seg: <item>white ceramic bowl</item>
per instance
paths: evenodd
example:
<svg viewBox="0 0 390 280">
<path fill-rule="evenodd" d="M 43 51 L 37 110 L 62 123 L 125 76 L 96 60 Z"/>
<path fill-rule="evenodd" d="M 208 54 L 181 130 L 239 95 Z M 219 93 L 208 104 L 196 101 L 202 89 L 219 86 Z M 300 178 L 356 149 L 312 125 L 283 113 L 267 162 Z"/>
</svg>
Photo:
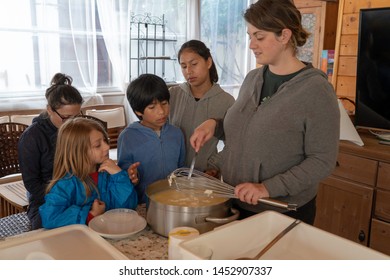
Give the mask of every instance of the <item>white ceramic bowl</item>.
<svg viewBox="0 0 390 280">
<path fill-rule="evenodd" d="M 120 239 L 128 237 L 137 233 L 141 231 L 146 227 L 147 223 L 143 217 L 139 216 L 137 212 L 133 210 L 121 208 L 122 209 L 116 209 L 110 210 L 101 215 L 94 218 L 89 222 L 89 227 L 94 231 L 100 235 L 106 238 L 115 239 Z"/>
</svg>

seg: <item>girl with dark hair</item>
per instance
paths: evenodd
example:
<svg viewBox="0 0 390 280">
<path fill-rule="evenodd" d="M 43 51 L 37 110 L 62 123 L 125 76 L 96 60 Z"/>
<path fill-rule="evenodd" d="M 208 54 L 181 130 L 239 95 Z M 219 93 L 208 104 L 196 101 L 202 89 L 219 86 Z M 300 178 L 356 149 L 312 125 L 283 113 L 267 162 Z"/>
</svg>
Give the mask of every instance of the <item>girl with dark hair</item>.
<svg viewBox="0 0 390 280">
<path fill-rule="evenodd" d="M 53 177 L 46 190 L 45 202 L 39 209 L 43 227 L 49 229 L 74 224 L 88 224 L 91 219 L 111 209 L 120 208 L 130 208 L 135 209 L 137 205 L 137 195 L 126 171 L 117 166 L 115 162 L 108 157 L 109 153 L 108 135 L 102 126 L 94 120 L 82 118 L 76 118 L 66 122 L 59 130 L 54 161 Z"/>
<path fill-rule="evenodd" d="M 174 87 L 170 88 L 171 98 L 170 104 L 171 108 L 170 113 L 170 123 L 181 128 L 183 132 L 186 142 L 186 160 L 185 165 L 190 166 L 193 157 L 195 153 L 190 144 L 189 139 L 196 127 L 209 118 L 223 118 L 227 110 L 234 102 L 234 98 L 226 92 L 217 84 L 218 80 L 218 73 L 210 51 L 203 42 L 196 40 L 190 40 L 182 45 L 178 53 L 178 60 L 184 77 L 186 82 Z M 216 175 L 211 170 L 215 171 L 219 168 L 214 164 L 217 153 L 218 138 L 214 138 L 207 143 L 205 145 L 199 153 L 196 160 L 195 168 L 201 171 L 206 171 L 211 174 Z"/>
<path fill-rule="evenodd" d="M 42 227 L 38 207 L 43 204 L 46 186 L 52 178 L 54 157 L 57 134 L 58 130 L 66 120 L 79 116 L 83 99 L 78 90 L 72 86 L 72 77 L 61 73 L 56 73 L 51 81 L 51 85 L 46 91 L 45 96 L 47 100 L 47 110 L 34 119 L 32 124 L 26 129 L 19 140 L 18 147 L 19 162 L 24 184 L 28 192 L 29 204 L 27 214 L 31 223 L 32 229 L 37 229 Z"/>
</svg>

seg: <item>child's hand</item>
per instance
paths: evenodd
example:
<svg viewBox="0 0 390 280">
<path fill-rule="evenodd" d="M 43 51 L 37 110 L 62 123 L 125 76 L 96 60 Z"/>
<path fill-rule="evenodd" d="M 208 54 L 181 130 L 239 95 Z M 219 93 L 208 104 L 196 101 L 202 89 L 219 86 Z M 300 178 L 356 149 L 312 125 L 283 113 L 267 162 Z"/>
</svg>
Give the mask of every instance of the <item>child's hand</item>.
<svg viewBox="0 0 390 280">
<path fill-rule="evenodd" d="M 110 159 L 106 159 L 100 166 L 98 170 L 99 172 L 104 171 L 105 171 L 112 175 L 113 174 L 115 174 L 121 171 L 121 169 L 114 161 Z"/>
<path fill-rule="evenodd" d="M 132 183 L 135 185 L 139 183 L 138 172 L 137 168 L 140 166 L 140 162 L 135 162 L 137 163 L 134 163 L 127 169 L 128 175 Z"/>
<path fill-rule="evenodd" d="M 95 217 L 104 213 L 105 211 L 105 203 L 102 201 L 98 199 L 95 199 L 93 203 L 91 208 L 90 213 Z"/>
</svg>

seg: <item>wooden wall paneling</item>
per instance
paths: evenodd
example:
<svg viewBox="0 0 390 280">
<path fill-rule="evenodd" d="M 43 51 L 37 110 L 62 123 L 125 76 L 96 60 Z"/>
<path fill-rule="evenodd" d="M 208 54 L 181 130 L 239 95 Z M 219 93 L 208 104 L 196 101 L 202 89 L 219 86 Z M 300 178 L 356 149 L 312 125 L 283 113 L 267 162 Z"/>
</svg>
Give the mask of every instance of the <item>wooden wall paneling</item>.
<svg viewBox="0 0 390 280">
<path fill-rule="evenodd" d="M 337 90 L 337 95 L 340 96 L 351 98 L 353 100 L 355 99 L 356 85 L 356 77 L 344 76 L 339 76 L 337 80 L 336 88 Z"/>
<path fill-rule="evenodd" d="M 322 2 L 324 1 L 316 0 L 294 0 L 294 3 L 296 7 L 300 9 L 300 8 L 315 7 L 321 7 L 323 3 Z"/>
<path fill-rule="evenodd" d="M 342 35 L 340 39 L 340 46 L 339 53 L 340 57 L 343 56 L 357 56 L 358 42 L 358 37 L 355 35 Z"/>
<path fill-rule="evenodd" d="M 337 81 L 338 71 L 338 67 L 339 59 L 338 58 L 340 54 L 341 34 L 342 21 L 342 17 L 344 10 L 344 0 L 340 0 L 338 14 L 337 26 L 336 35 L 336 40 L 335 51 L 334 62 L 332 80 L 332 84 L 336 92 L 336 94 L 338 94 Z"/>
<path fill-rule="evenodd" d="M 356 77 L 357 65 L 357 59 L 356 57 L 340 56 L 339 61 L 339 75 L 354 77 Z"/>
<path fill-rule="evenodd" d="M 390 5 L 389 0 L 348 0 L 344 2 L 344 13 L 359 13 L 360 8 L 361 9 L 368 8 L 374 8 L 387 7 Z"/>
<path fill-rule="evenodd" d="M 341 34 L 345 35 L 346 34 L 353 34 L 357 35 L 358 34 L 359 22 L 359 14 L 357 13 L 353 14 L 349 14 L 343 15 L 343 18 L 342 23 L 343 23 L 342 27 Z"/>
</svg>

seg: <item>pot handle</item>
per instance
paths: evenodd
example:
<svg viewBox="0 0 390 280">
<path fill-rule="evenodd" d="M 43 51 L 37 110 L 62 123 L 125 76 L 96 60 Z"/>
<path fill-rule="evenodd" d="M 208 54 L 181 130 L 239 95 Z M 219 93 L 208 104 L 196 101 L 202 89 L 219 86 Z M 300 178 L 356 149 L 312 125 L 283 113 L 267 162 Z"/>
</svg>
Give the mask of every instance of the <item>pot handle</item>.
<svg viewBox="0 0 390 280">
<path fill-rule="evenodd" d="M 206 217 L 205 220 L 208 222 L 212 222 L 218 224 L 225 224 L 229 223 L 238 219 L 240 213 L 239 210 L 232 208 L 231 209 L 231 213 L 232 211 L 233 215 L 229 217 L 223 218 L 210 217 Z"/>
</svg>

